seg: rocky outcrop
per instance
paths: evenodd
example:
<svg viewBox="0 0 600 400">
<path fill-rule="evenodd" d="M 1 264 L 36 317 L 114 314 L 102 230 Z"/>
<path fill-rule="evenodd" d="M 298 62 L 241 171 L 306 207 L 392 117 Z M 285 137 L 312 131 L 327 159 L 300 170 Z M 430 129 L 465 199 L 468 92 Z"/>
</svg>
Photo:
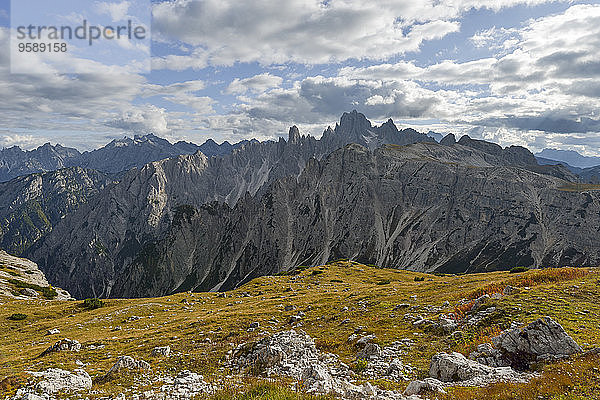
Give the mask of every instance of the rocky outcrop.
<svg viewBox="0 0 600 400">
<path fill-rule="evenodd" d="M 34 299 L 43 298 L 49 300 L 73 300 L 72 296 L 66 291 L 57 287 L 51 287 L 44 274 L 35 263 L 27 259 L 16 257 L 0 250 L 0 296 L 22 299 Z"/>
<path fill-rule="evenodd" d="M 524 370 L 529 368 L 530 364 L 534 362 L 545 362 L 567 358 L 572 355 L 583 351 L 581 347 L 568 335 L 560 324 L 548 317 L 543 317 L 522 328 L 508 329 L 492 339 L 493 346 L 489 344 L 481 344 L 475 352 L 471 353 L 470 358 L 484 364 L 495 366 L 511 366 L 515 368 Z"/>
<path fill-rule="evenodd" d="M 217 389 L 212 385 L 205 381 L 203 376 L 199 374 L 184 370 L 173 378 L 167 377 L 163 377 L 162 380 L 164 384 L 160 387 L 160 391 L 170 400 L 184 400 L 202 398 L 199 396 L 213 393 Z"/>
<path fill-rule="evenodd" d="M 432 358 L 429 371 L 430 377 L 445 382 L 451 382 L 464 381 L 478 377 L 490 375 L 494 373 L 493 368 L 468 359 L 464 355 L 454 352 L 452 353 L 441 353 L 437 354 Z"/>
<path fill-rule="evenodd" d="M 77 352 L 81 350 L 81 344 L 77 340 L 73 340 L 65 338 L 58 341 L 54 344 L 45 350 L 41 355 L 42 357 L 51 353 L 67 351 L 73 352 Z"/>
<path fill-rule="evenodd" d="M 47 394 L 52 394 L 61 391 L 71 392 L 91 389 L 92 385 L 92 380 L 88 373 L 81 369 L 77 369 L 71 372 L 56 368 L 52 368 L 42 372 L 30 372 L 31 375 L 42 378 L 34 387 L 37 391 Z"/>
<path fill-rule="evenodd" d="M 155 357 L 167 357 L 170 355 L 171 351 L 171 350 L 170 346 L 163 346 L 159 347 L 155 347 L 152 351 L 152 356 Z"/>
<path fill-rule="evenodd" d="M 141 360 L 136 360 L 130 356 L 120 356 L 113 366 L 110 369 L 105 376 L 104 379 L 111 379 L 124 370 L 150 370 L 150 364 L 145 361 Z"/>
<path fill-rule="evenodd" d="M 308 393 L 323 394 L 332 394 L 345 399 L 351 399 L 408 400 L 405 396 L 400 393 L 384 390 L 374 386 L 367 382 L 362 385 L 357 385 L 350 382 L 353 374 L 346 365 L 340 362 L 337 356 L 329 353 L 321 353 L 316 349 L 313 339 L 305 333 L 292 330 L 278 333 L 254 343 L 241 344 L 231 354 L 231 365 L 235 371 L 250 371 L 255 374 L 270 376 L 281 376 L 293 378 L 302 384 L 302 389 Z M 384 378 L 382 376 L 368 376 L 373 379 Z M 389 354 L 390 350 L 384 349 L 382 353 Z M 367 363 L 379 361 L 371 358 Z M 384 370 L 389 370 L 393 367 L 388 365 Z M 396 360 L 396 364 L 401 364 L 400 360 Z"/>
</svg>

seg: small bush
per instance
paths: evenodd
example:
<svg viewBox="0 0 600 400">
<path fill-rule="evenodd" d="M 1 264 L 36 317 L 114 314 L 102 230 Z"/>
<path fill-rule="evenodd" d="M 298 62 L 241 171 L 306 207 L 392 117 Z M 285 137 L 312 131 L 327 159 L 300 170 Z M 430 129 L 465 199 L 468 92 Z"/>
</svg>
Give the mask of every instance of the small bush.
<svg viewBox="0 0 600 400">
<path fill-rule="evenodd" d="M 83 301 L 82 306 L 87 309 L 91 310 L 100 308 L 104 306 L 104 302 L 101 300 L 97 298 L 88 298 Z"/>
<path fill-rule="evenodd" d="M 425 277 L 414 277 L 414 281 L 416 282 L 420 282 L 425 280 Z"/>
<path fill-rule="evenodd" d="M 9 320 L 18 321 L 23 320 L 27 318 L 27 315 L 22 313 L 14 313 L 8 317 Z"/>
<path fill-rule="evenodd" d="M 332 279 L 331 282 L 334 283 L 343 283 L 343 281 L 339 279 Z"/>
<path fill-rule="evenodd" d="M 323 273 L 325 271 L 319 270 L 313 270 L 311 273 L 312 276 L 318 275 Z"/>
<path fill-rule="evenodd" d="M 392 282 L 388 279 L 384 279 L 386 280 L 381 280 L 375 283 L 378 285 L 387 285 L 391 283 Z"/>
<path fill-rule="evenodd" d="M 523 266 L 513 267 L 509 272 L 512 273 L 518 273 L 527 272 L 529 269 L 527 267 Z"/>
<path fill-rule="evenodd" d="M 351 366 L 351 368 L 354 372 L 358 374 L 365 371 L 367 367 L 368 363 L 367 360 L 363 359 L 357 359 L 355 363 Z"/>
</svg>

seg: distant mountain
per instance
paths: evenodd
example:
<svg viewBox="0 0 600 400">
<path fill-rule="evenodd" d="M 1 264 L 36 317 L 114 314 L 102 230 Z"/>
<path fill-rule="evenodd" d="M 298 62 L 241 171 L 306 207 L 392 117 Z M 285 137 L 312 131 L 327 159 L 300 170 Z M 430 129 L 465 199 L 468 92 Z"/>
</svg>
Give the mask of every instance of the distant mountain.
<svg viewBox="0 0 600 400">
<path fill-rule="evenodd" d="M 542 157 L 536 156 L 537 161 L 541 165 L 561 165 L 568 169 L 570 172 L 577 176 L 581 183 L 596 184 L 600 184 L 600 166 L 584 168 L 575 167 L 570 165 L 566 162 L 548 159 Z"/>
<path fill-rule="evenodd" d="M 584 156 L 575 151 L 571 150 L 545 149 L 535 155 L 537 157 L 548 160 L 552 160 L 565 163 L 572 167 L 583 168 L 587 168 L 596 166 L 600 166 L 600 157 L 594 157 Z"/>
<path fill-rule="evenodd" d="M 184 290 L 220 290 L 230 288 L 255 276 L 274 273 L 299 265 L 318 264 L 336 258 L 349 258 L 391 267 L 444 272 L 470 272 L 508 268 L 518 265 L 589 265 L 600 261 L 599 247 L 594 238 L 600 207 L 597 192 L 582 193 L 568 189 L 571 183 L 555 175 L 574 176 L 561 166 L 539 166 L 529 150 L 516 146 L 505 148 L 464 136 L 457 142 L 453 136 L 446 136 L 441 144 L 413 130 L 398 130 L 392 121 L 374 127 L 361 113 L 344 113 L 335 128 L 328 128 L 320 140 L 301 134 L 296 126 L 290 128 L 288 140 L 248 143 L 224 157 L 208 158 L 200 152 L 159 161 L 128 172 L 120 182 L 105 189 L 83 206 L 63 219 L 50 234 L 34 244 L 25 254 L 40 265 L 50 281 L 67 288 L 76 297 L 154 296 Z M 565 225 L 564 221 L 578 221 L 577 230 Z"/>
<path fill-rule="evenodd" d="M 217 156 L 224 156 L 232 153 L 234 149 L 238 149 L 244 145 L 250 143 L 247 139 L 234 144 L 230 144 L 227 140 L 218 145 L 213 139 L 208 139 L 206 142 L 199 146 L 199 150 L 208 157 Z M 257 144 L 257 140 L 253 139 L 252 142 Z"/>
<path fill-rule="evenodd" d="M 72 212 L 107 185 L 110 181 L 107 175 L 94 170 L 86 170 L 79 167 L 72 167 L 50 172 L 33 174 L 16 178 L 8 182 L 0 183 L 0 247 L 13 254 L 20 255 L 34 243 L 48 233 L 68 214 Z"/>
<path fill-rule="evenodd" d="M 200 150 L 208 157 L 225 155 L 249 142 L 243 141 L 232 145 L 228 142 L 218 144 L 211 139 L 199 146 L 193 143 L 180 141 L 173 144 L 166 140 L 152 134 L 142 136 L 126 137 L 112 141 L 102 148 L 81 153 L 75 149 L 63 147 L 59 144 L 53 146 L 48 143 L 32 151 L 23 151 L 17 146 L 0 150 L 0 183 L 17 177 L 33 173 L 52 171 L 62 168 L 76 166 L 88 169 L 92 169 L 111 174 L 117 174 L 135 167 L 140 167 L 150 162 L 185 154 L 192 154 Z"/>
<path fill-rule="evenodd" d="M 429 131 L 426 135 L 432 138 L 437 142 L 441 142 L 441 141 L 445 135 L 433 131 Z"/>
<path fill-rule="evenodd" d="M 159 160 L 184 154 L 192 154 L 198 151 L 199 147 L 190 143 L 179 142 L 179 145 L 173 145 L 168 141 L 152 134 L 142 136 L 134 136 L 134 138 L 124 138 L 112 141 L 104 147 L 88 152 L 82 153 L 80 157 L 70 160 L 70 165 L 91 169 L 95 169 L 107 173 L 115 173 L 128 170 L 135 167 L 140 167 L 150 162 Z"/>
<path fill-rule="evenodd" d="M 7 181 L 15 177 L 32 173 L 55 170 L 70 166 L 70 161 L 82 156 L 76 149 L 64 147 L 60 145 L 52 146 L 49 142 L 34 150 L 28 151 L 23 151 L 17 146 L 9 148 L 0 149 L 0 182 Z"/>
</svg>

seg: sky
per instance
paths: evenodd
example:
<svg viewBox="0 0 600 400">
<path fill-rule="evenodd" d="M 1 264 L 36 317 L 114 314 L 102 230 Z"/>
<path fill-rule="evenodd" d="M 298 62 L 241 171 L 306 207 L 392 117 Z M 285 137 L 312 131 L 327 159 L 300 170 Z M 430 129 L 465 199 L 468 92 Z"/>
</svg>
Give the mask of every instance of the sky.
<svg viewBox="0 0 600 400">
<path fill-rule="evenodd" d="M 489 140 L 504 145 L 523 145 L 536 152 L 546 148 L 571 149 L 586 155 L 600 155 L 600 1 L 498 0 L 383 0 L 377 1 L 313 0 L 186 0 L 152 1 L 151 44 L 151 71 L 147 71 L 95 61 L 94 73 L 79 74 L 54 71 L 42 74 L 10 73 L 10 0 L 0 0 L 0 147 L 20 146 L 28 150 L 48 141 L 87 150 L 102 146 L 114 138 L 152 133 L 172 141 L 183 140 L 201 143 L 207 139 L 236 141 L 252 138 L 267 140 L 287 135 L 289 126 L 296 124 L 302 132 L 319 137 L 328 125 L 334 125 L 343 112 L 356 109 L 376 124 L 391 118 L 400 126 Z M 95 7 L 110 11 L 115 18 L 126 18 L 134 0 L 95 1 Z M 77 54 L 67 54 L 66 64 L 78 66 Z"/>
</svg>

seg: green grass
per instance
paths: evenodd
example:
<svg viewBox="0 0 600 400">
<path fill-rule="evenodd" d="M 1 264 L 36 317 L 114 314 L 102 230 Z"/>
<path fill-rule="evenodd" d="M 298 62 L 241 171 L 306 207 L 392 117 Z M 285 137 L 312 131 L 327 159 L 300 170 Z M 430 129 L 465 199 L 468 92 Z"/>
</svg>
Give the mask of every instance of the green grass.
<svg viewBox="0 0 600 400">
<path fill-rule="evenodd" d="M 148 361 L 151 365 L 151 374 L 175 374 L 185 368 L 201 374 L 209 381 L 218 379 L 230 371 L 221 371 L 228 351 L 241 343 L 257 340 L 261 331 L 272 333 L 290 329 L 289 318 L 300 311 L 305 313 L 303 330 L 313 337 L 319 350 L 336 353 L 348 366 L 355 363 L 357 350 L 347 339 L 359 325 L 377 337 L 376 343 L 383 346 L 404 338 L 411 338 L 415 343 L 401 360 L 416 369 L 409 379 L 426 378 L 431 356 L 440 351 L 459 351 L 465 354 L 514 322 L 527 323 L 546 315 L 556 320 L 585 349 L 600 347 L 600 276 L 597 269 L 556 269 L 532 270 L 518 274 L 500 272 L 460 275 L 434 275 L 370 267 L 350 261 L 341 261 L 322 266 L 302 269 L 283 276 L 268 276 L 255 279 L 223 297 L 215 293 L 182 293 L 166 297 L 142 299 L 110 299 L 101 308 L 88 309 L 81 306 L 82 302 L 4 299 L 0 312 L 0 380 L 17 387 L 25 371 L 56 367 L 71 370 L 78 368 L 77 359 L 86 364 L 86 370 L 95 379 L 94 392 L 85 396 L 92 400 L 113 396 L 135 383 L 139 392 L 155 388 L 152 383 L 134 382 L 133 376 L 122 376 L 108 382 L 98 382 L 121 354 Z M 405 313 L 416 313 L 434 321 L 441 315 L 453 312 L 458 301 L 503 290 L 509 284 L 519 289 L 517 293 L 488 302 L 499 310 L 479 325 L 465 329 L 463 340 L 451 340 L 442 333 L 416 327 L 403 318 Z M 548 385 L 549 394 L 544 399 L 576 399 L 559 395 L 584 396 L 596 386 L 590 376 L 600 377 L 589 360 L 559 362 L 545 368 L 539 384 L 545 379 L 572 379 L 582 373 L 582 384 L 572 384 L 566 393 L 561 385 Z M 242 387 L 221 392 L 211 399 L 312 399 L 289 389 L 291 382 L 264 383 L 256 380 L 243 383 Z M 84 346 L 79 353 L 57 353 L 37 358 L 56 338 L 43 336 L 50 328 L 60 328 L 62 337 L 78 340 Z M 453 389 L 457 399 L 508 400 L 512 397 L 469 389 Z M 150 357 L 153 347 L 171 346 L 173 356 L 166 358 Z M 28 315 L 26 321 L 10 321 L 7 316 L 25 311 Z M 521 387 L 510 386 L 494 389 L 500 393 L 513 393 Z M 247 328 L 254 321 L 261 323 L 258 331 L 248 332 Z M 431 306 L 440 307 L 446 300 L 451 304 L 440 312 L 432 310 Z M 416 310 L 394 308 L 401 303 L 411 304 Z M 294 305 L 294 310 L 284 311 L 285 305 Z M 105 347 L 100 350 L 91 349 L 90 345 Z M 403 391 L 405 383 L 396 388 Z"/>
<path fill-rule="evenodd" d="M 211 400 L 317 400 L 336 399 L 332 396 L 316 396 L 294 391 L 285 387 L 274 383 L 262 382 L 253 384 L 249 389 L 240 393 L 237 389 L 224 390 L 208 398 Z"/>
</svg>

